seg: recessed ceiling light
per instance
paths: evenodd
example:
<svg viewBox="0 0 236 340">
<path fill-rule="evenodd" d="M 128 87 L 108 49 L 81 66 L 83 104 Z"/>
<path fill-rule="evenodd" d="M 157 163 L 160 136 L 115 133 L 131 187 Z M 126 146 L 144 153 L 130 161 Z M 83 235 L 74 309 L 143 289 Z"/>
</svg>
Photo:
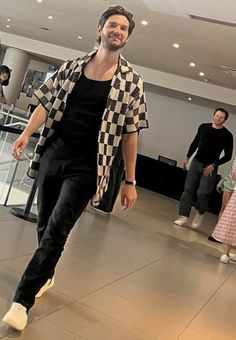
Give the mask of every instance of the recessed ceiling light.
<svg viewBox="0 0 236 340">
<path fill-rule="evenodd" d="M 191 63 L 189 64 L 191 67 L 195 67 L 197 65 L 193 62 L 189 62 Z"/>
<path fill-rule="evenodd" d="M 142 20 L 141 23 L 142 25 L 147 26 L 148 25 L 148 21 L 144 20 Z"/>
<path fill-rule="evenodd" d="M 48 19 L 52 20 L 50 19 L 53 19 L 53 16 L 49 15 L 48 18 Z"/>
<path fill-rule="evenodd" d="M 6 28 L 10 28 L 10 25 L 6 25 Z"/>
<path fill-rule="evenodd" d="M 42 3 L 42 0 L 35 0 L 39 3 Z"/>
<path fill-rule="evenodd" d="M 9 18 L 7 18 L 7 22 L 10 22 L 12 20 Z"/>
<path fill-rule="evenodd" d="M 192 101 L 192 98 L 190 97 L 187 98 L 189 99 L 187 100 Z"/>
<path fill-rule="evenodd" d="M 76 37 L 80 40 L 82 39 L 82 36 L 80 35 Z"/>
<path fill-rule="evenodd" d="M 203 77 L 205 75 L 204 72 L 199 72 L 199 76 Z"/>
<path fill-rule="evenodd" d="M 179 48 L 181 46 L 177 43 L 174 43 L 173 46 L 175 48 Z"/>
</svg>

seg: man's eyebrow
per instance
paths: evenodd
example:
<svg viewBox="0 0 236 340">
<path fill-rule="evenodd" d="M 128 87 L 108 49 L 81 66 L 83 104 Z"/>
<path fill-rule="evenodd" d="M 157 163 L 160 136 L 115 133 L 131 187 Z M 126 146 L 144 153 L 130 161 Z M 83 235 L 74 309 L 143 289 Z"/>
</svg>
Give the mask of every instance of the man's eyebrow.
<svg viewBox="0 0 236 340">
<path fill-rule="evenodd" d="M 128 26 L 124 24 L 120 24 L 115 21 L 109 21 L 108 24 L 119 24 L 121 26 L 128 28 Z"/>
</svg>

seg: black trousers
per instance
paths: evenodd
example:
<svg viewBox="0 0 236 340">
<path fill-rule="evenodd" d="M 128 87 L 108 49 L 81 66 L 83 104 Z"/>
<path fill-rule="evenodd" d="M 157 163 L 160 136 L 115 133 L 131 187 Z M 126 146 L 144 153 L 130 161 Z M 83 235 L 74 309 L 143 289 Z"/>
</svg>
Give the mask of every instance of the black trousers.
<svg viewBox="0 0 236 340">
<path fill-rule="evenodd" d="M 96 170 L 94 166 L 88 166 L 84 160 L 76 157 L 74 152 L 67 149 L 62 140 L 56 139 L 46 150 L 40 162 L 40 170 L 38 176 L 38 226 L 37 230 L 38 234 L 38 246 L 25 271 L 20 281 L 15 294 L 14 301 L 22 304 L 29 310 L 33 305 L 35 301 L 35 296 L 40 289 L 46 282 L 50 278 L 54 275 L 55 268 L 64 248 L 67 238 L 75 223 L 83 211 L 96 190 Z"/>
<path fill-rule="evenodd" d="M 217 172 L 217 168 L 213 171 L 211 176 L 204 176 L 203 173 L 204 169 L 206 166 L 195 159 L 193 159 L 188 172 L 185 182 L 184 191 L 181 197 L 180 201 L 179 214 L 184 216 L 189 217 L 191 211 L 192 201 L 194 194 L 197 194 L 197 202 L 196 207 L 200 214 L 204 214 L 207 210 L 210 197 L 214 189 L 216 184 Z"/>
</svg>

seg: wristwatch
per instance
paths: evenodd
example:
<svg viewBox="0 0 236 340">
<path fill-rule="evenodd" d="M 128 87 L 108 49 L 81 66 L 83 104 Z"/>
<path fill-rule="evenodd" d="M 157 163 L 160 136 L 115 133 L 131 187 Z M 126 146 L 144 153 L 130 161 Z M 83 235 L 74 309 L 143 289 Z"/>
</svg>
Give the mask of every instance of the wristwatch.
<svg viewBox="0 0 236 340">
<path fill-rule="evenodd" d="M 136 180 L 125 180 L 125 184 L 132 185 L 134 185 L 135 187 L 136 183 Z"/>
</svg>

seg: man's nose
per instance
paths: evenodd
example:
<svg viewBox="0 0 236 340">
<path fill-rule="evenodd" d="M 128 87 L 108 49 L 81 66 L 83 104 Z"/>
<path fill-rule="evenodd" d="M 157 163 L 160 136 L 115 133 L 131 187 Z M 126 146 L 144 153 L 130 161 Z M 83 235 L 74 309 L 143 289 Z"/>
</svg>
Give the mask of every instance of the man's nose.
<svg viewBox="0 0 236 340">
<path fill-rule="evenodd" d="M 115 34 L 118 35 L 119 35 L 121 31 L 119 27 L 116 27 L 114 31 Z"/>
</svg>

